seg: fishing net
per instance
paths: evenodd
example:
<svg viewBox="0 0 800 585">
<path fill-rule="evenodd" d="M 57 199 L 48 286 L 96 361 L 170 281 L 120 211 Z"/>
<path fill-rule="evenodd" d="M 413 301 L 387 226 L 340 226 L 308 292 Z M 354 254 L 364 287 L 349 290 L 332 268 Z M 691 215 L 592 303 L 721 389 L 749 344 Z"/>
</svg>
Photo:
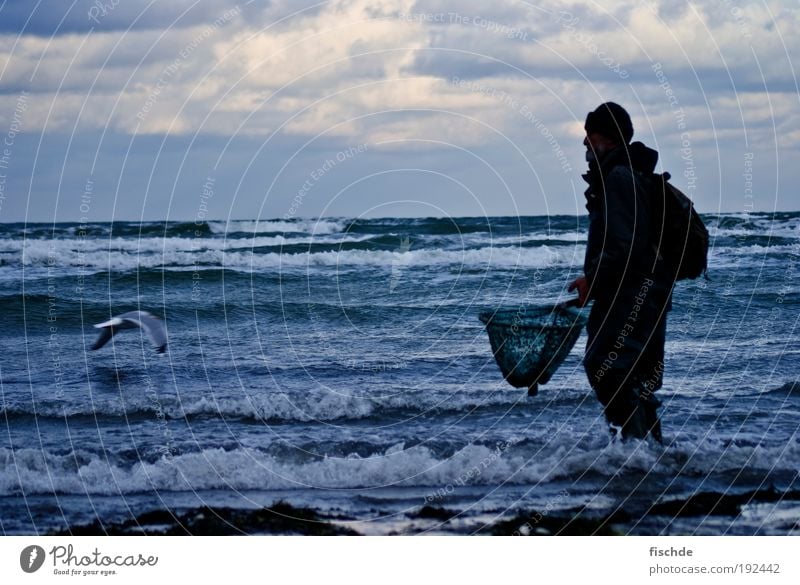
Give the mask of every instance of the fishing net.
<svg viewBox="0 0 800 585">
<path fill-rule="evenodd" d="M 543 307 L 524 307 L 483 312 L 478 317 L 485 324 L 494 356 L 506 380 L 516 388 L 527 387 L 531 396 L 538 392 L 538 385 L 547 383 L 574 346 L 587 319 L 579 310 L 556 305 Z"/>
</svg>

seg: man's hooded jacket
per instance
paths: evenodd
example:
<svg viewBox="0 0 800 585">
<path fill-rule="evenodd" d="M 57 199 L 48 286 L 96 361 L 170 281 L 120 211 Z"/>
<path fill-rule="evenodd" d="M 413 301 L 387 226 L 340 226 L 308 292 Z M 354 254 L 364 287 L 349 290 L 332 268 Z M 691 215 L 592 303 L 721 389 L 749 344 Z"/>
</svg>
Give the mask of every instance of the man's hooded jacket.
<svg viewBox="0 0 800 585">
<path fill-rule="evenodd" d="M 585 193 L 587 201 L 586 207 L 589 213 L 589 231 L 584 266 L 584 272 L 590 287 L 589 299 L 611 299 L 625 288 L 638 287 L 643 278 L 654 278 L 665 283 L 668 279 L 663 273 L 662 262 L 657 262 L 656 248 L 653 241 L 653 227 L 650 222 L 653 214 L 647 179 L 654 171 L 659 154 L 638 141 L 615 148 L 608 153 L 598 162 L 591 162 L 589 170 L 583 177 L 589 185 Z"/>
</svg>

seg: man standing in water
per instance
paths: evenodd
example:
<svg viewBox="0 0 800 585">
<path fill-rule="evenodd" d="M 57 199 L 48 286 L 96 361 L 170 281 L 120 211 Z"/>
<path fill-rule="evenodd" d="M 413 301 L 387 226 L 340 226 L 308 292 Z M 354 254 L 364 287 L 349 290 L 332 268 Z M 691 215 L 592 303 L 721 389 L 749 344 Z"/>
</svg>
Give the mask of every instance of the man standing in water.
<svg viewBox="0 0 800 585">
<path fill-rule="evenodd" d="M 583 275 L 570 284 L 569 291 L 577 289 L 579 306 L 594 301 L 587 325 L 588 338 L 584 365 L 589 381 L 604 409 L 604 414 L 614 433 L 621 431 L 623 439 L 652 437 L 661 443 L 660 421 L 656 412 L 660 402 L 653 393 L 662 386 L 666 319 L 667 312 L 671 309 L 671 292 L 674 280 L 657 253 L 651 221 L 654 211 L 648 189 L 648 179 L 653 173 L 659 154 L 640 142 L 631 143 L 633 128 L 630 117 L 624 108 L 613 102 L 606 102 L 588 114 L 585 125 L 586 136 L 584 142 L 589 169 L 583 176 L 589 186 L 585 193 L 589 215 L 589 228 Z"/>
</svg>

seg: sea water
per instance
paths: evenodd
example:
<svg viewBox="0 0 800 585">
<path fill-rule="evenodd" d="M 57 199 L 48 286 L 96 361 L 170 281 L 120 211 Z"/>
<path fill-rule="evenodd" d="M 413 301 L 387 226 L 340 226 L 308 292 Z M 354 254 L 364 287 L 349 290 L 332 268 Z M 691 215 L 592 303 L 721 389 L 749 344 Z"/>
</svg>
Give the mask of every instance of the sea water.
<svg viewBox="0 0 800 585">
<path fill-rule="evenodd" d="M 612 441 L 580 362 L 586 336 L 535 399 L 507 385 L 495 364 L 479 311 L 567 300 L 566 285 L 580 275 L 586 239 L 586 217 L 307 219 L 186 223 L 7 224 L 0 226 L 0 524 L 2 533 L 44 533 L 92 522 L 121 522 L 151 510 L 209 506 L 259 507 L 281 500 L 337 515 L 361 532 L 384 533 L 407 528 L 412 512 L 425 505 L 461 511 L 458 522 L 422 527 L 423 531 L 473 530 L 528 508 L 555 514 L 583 508 L 605 513 L 623 509 L 633 516 L 621 530 L 633 533 L 786 534 L 797 530 L 800 511 L 795 502 L 748 506 L 738 516 L 664 520 L 644 514 L 650 505 L 702 492 L 737 493 L 768 488 L 797 489 L 800 466 L 798 355 L 800 213 L 705 215 L 712 237 L 708 279 L 678 283 L 668 324 L 664 386 L 660 393 L 665 444 Z M 129 310 L 147 310 L 163 319 L 170 335 L 167 354 L 158 355 L 141 329 L 123 331 L 101 350 L 89 351 L 98 333 L 92 325 Z"/>
</svg>

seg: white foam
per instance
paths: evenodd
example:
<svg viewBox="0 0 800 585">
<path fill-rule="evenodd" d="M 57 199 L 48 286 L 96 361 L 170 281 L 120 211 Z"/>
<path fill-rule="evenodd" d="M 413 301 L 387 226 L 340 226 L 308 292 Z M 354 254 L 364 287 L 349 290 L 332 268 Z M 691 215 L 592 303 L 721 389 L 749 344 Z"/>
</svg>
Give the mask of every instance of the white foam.
<svg viewBox="0 0 800 585">
<path fill-rule="evenodd" d="M 208 223 L 212 233 L 219 234 L 245 233 L 252 234 L 276 232 L 304 233 L 317 235 L 324 234 L 331 234 L 341 232 L 346 228 L 347 222 L 343 220 L 317 219 L 300 219 L 296 220 L 263 220 L 259 221 L 251 220 L 233 220 L 229 222 L 213 221 Z"/>
<path fill-rule="evenodd" d="M 179 401 L 171 397 L 160 397 L 158 405 L 147 399 L 103 400 L 96 399 L 91 403 L 85 401 L 68 403 L 61 401 L 51 403 L 44 401 L 37 402 L 36 415 L 53 417 L 98 416 L 132 416 L 138 413 L 147 416 L 156 415 L 158 410 L 170 419 L 182 419 L 187 416 L 204 416 L 229 419 L 244 418 L 288 422 L 334 421 L 341 419 L 360 419 L 379 414 L 384 411 L 402 409 L 423 414 L 434 409 L 465 411 L 481 407 L 512 406 L 525 396 L 501 387 L 501 391 L 492 393 L 493 387 L 486 388 L 474 384 L 468 391 L 460 387 L 438 392 L 427 390 L 410 390 L 382 396 L 352 395 L 326 390 L 310 389 L 301 393 L 272 392 L 234 398 L 218 398 L 211 396 L 190 397 L 183 395 Z M 20 410 L 10 407 L 9 414 L 20 414 Z M 0 416 L 6 413 L 0 408 Z"/>
<path fill-rule="evenodd" d="M 174 239 L 164 240 L 156 238 L 141 244 L 134 240 L 118 240 L 110 247 L 72 247 L 60 241 L 30 240 L 23 249 L 22 260 L 27 267 L 80 267 L 86 269 L 125 271 L 143 268 L 210 266 L 235 270 L 268 270 L 282 267 L 293 268 L 312 266 L 330 267 L 343 266 L 402 267 L 457 265 L 490 268 L 531 268 L 578 265 L 582 262 L 584 246 L 541 246 L 533 248 L 505 247 L 492 246 L 465 250 L 423 249 L 405 251 L 373 250 L 341 250 L 321 252 L 281 253 L 258 253 L 238 248 L 252 246 L 252 240 L 233 240 L 210 249 L 198 248 L 198 243 L 191 239 Z M 264 238 L 273 242 L 276 238 Z M 236 251 L 225 251 L 231 247 Z"/>
<path fill-rule="evenodd" d="M 287 461 L 253 448 L 215 448 L 126 465 L 87 452 L 55 454 L 33 449 L 0 449 L 0 495 L 46 493 L 85 493 L 110 495 L 151 491 L 171 491 L 317 488 L 321 489 L 370 488 L 394 486 L 431 486 L 432 490 L 463 485 L 531 484 L 542 481 L 576 478 L 590 471 L 609 478 L 625 472 L 694 476 L 707 474 L 710 466 L 718 473 L 743 469 L 795 470 L 800 450 L 798 443 L 766 447 L 761 445 L 737 446 L 720 440 L 698 439 L 670 446 L 666 451 L 646 443 L 608 443 L 597 428 L 593 440 L 578 444 L 572 431 L 550 431 L 548 450 L 523 445 L 503 448 L 468 443 L 448 457 L 439 458 L 427 447 L 420 445 L 407 448 L 401 443 L 379 449 L 374 456 L 362 457 L 354 453 L 344 457 L 329 456 L 300 463 Z"/>
<path fill-rule="evenodd" d="M 487 233 L 476 233 L 466 234 L 462 236 L 448 236 L 457 241 L 462 241 L 471 245 L 479 244 L 501 246 L 520 245 L 548 241 L 585 242 L 588 236 L 588 232 L 571 231 L 567 232 L 554 233 L 534 232 L 510 236 L 493 236 Z"/>
<path fill-rule="evenodd" d="M 709 228 L 709 235 L 712 243 L 715 238 L 722 237 L 736 237 L 740 238 L 745 242 L 747 238 L 758 237 L 771 237 L 796 238 L 800 233 L 800 227 L 781 227 L 757 231 L 752 229 L 736 228 L 721 228 L 713 226 Z"/>
<path fill-rule="evenodd" d="M 738 225 L 729 227 L 719 227 L 724 218 L 710 220 L 707 225 L 711 237 L 724 236 L 739 236 L 744 238 L 757 236 L 761 237 L 768 236 L 797 237 L 800 233 L 800 217 L 777 219 L 734 214 L 726 217 L 749 220 Z"/>
<path fill-rule="evenodd" d="M 486 446 L 468 445 L 447 459 L 437 459 L 428 448 L 421 446 L 404 449 L 402 445 L 393 445 L 377 455 L 363 458 L 356 454 L 340 457 L 328 457 L 300 464 L 277 460 L 274 456 L 250 448 L 224 449 L 214 448 L 124 467 L 94 455 L 85 463 L 77 463 L 74 454 L 56 455 L 33 449 L 20 449 L 12 454 L 8 449 L 0 449 L 0 494 L 37 493 L 86 493 L 110 495 L 151 491 L 184 491 L 226 489 L 356 488 L 394 486 L 445 485 L 461 480 L 467 483 L 477 484 L 507 479 L 523 461 L 504 463 L 502 454 Z M 485 465 L 468 478 L 464 473 L 479 468 L 484 460 L 491 461 L 492 466 Z M 76 459 L 85 461 L 87 457 L 83 453 Z"/>
<path fill-rule="evenodd" d="M 722 265 L 727 265 L 740 262 L 742 257 L 752 257 L 753 260 L 760 260 L 769 255 L 771 261 L 785 262 L 786 258 L 793 255 L 797 256 L 800 249 L 797 245 L 773 245 L 769 246 L 757 245 L 752 245 L 748 246 L 722 247 L 717 246 L 709 250 L 709 266 L 713 262 Z"/>
<path fill-rule="evenodd" d="M 372 238 L 368 236 L 303 237 L 265 236 L 233 239 L 229 238 L 168 238 L 152 237 L 136 239 L 123 238 L 83 240 L 75 239 L 41 240 L 29 240 L 4 244 L 4 248 L 0 247 L 0 252 L 21 252 L 23 260 L 27 265 L 35 265 L 52 259 L 69 258 L 70 254 L 75 255 L 102 253 L 106 254 L 123 253 L 145 255 L 167 254 L 177 252 L 223 251 L 241 249 L 248 249 L 273 246 L 341 244 L 362 242 Z"/>
</svg>

